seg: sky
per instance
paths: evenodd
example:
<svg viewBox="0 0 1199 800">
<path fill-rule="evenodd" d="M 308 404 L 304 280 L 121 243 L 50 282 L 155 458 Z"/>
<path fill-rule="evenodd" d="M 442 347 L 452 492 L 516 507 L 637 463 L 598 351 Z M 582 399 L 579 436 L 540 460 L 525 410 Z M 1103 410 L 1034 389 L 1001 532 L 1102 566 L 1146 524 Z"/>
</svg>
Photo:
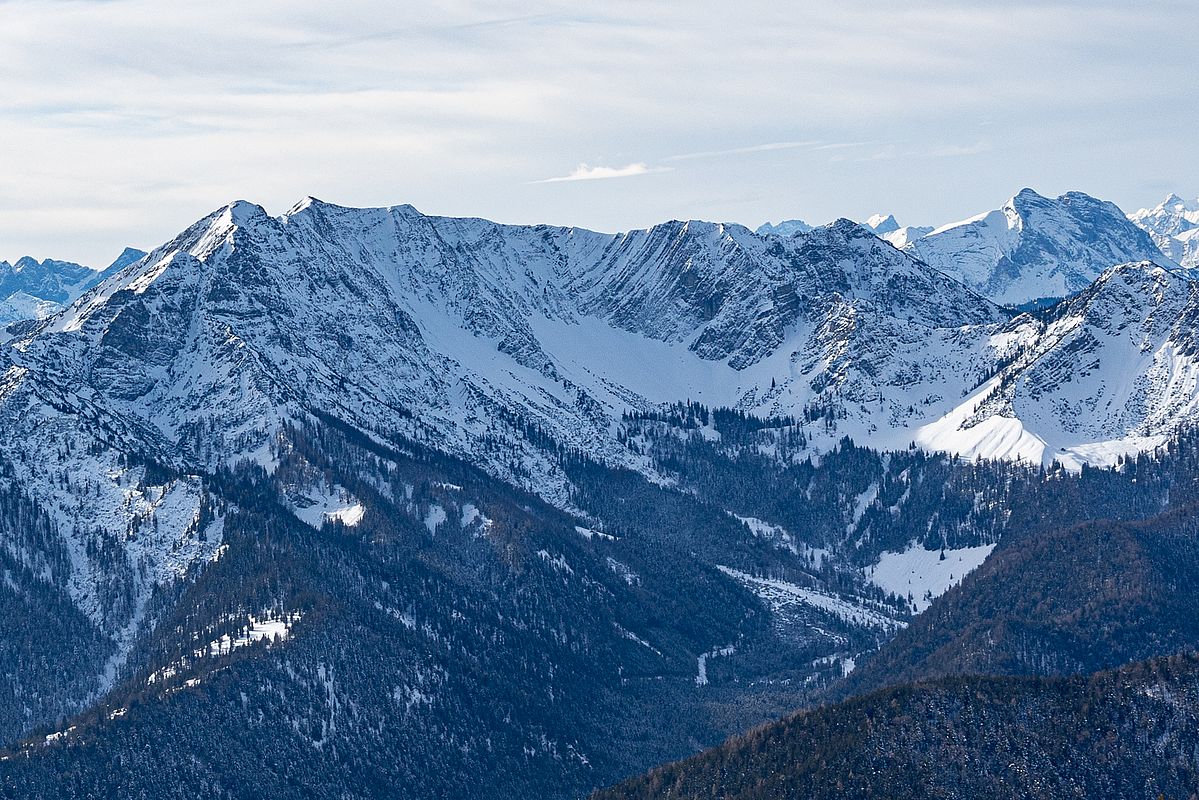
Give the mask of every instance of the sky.
<svg viewBox="0 0 1199 800">
<path fill-rule="evenodd" d="M 232 199 L 247 199 L 278 215 L 307 195 L 352 207 L 410 203 L 426 213 L 623 230 L 686 217 L 756 225 L 793 217 L 817 223 L 890 211 L 904 224 L 941 224 L 997 207 L 1026 185 L 1050 196 L 1077 189 L 1114 201 L 1126 210 L 1155 205 L 1170 190 L 1192 199 L 1199 193 L 1199 92 L 1193 42 L 1199 23 L 1199 4 L 1189 0 L 1058 2 L 691 2 L 378 2 L 98 0 L 0 0 L 0 259 L 53 257 L 104 267 L 127 245 L 150 249 Z"/>
</svg>

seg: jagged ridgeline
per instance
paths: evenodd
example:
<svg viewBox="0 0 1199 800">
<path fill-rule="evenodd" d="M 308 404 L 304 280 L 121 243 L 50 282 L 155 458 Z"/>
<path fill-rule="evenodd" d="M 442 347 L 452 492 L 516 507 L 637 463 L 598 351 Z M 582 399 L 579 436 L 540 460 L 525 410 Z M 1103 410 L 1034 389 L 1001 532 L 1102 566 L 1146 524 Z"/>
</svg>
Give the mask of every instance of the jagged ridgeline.
<svg viewBox="0 0 1199 800">
<path fill-rule="evenodd" d="M 1006 542 L 1050 542 L 1077 522 L 1146 520 L 1196 499 L 1191 281 L 1173 266 L 1132 263 L 1105 270 L 1088 289 L 1038 314 L 1016 314 L 848 221 L 788 236 L 755 234 L 740 226 L 680 221 L 619 235 L 424 216 L 410 207 L 350 210 L 308 199 L 277 219 L 248 203 L 232 204 L 114 272 L 56 313 L 6 328 L 0 406 L 0 785 L 9 796 L 576 797 L 838 693 L 885 685 L 901 651 L 924 677 L 1002 664 L 1007 672 L 1083 670 L 1185 644 L 1190 629 L 1180 624 L 1136 647 L 1113 635 L 1098 653 L 1016 616 L 993 623 L 1022 634 L 985 638 L 986 611 L 963 603 L 963 578 L 984 563 L 1018 563 Z M 997 641 L 991 660 L 955 658 L 926 636 L 925 618 L 950 642 Z M 1118 540 L 1133 564 L 1140 529 L 1120 527 Z M 1120 623 L 1141 632 L 1150 624 L 1130 606 Z M 968 585 L 988 587 L 989 565 Z"/>
</svg>

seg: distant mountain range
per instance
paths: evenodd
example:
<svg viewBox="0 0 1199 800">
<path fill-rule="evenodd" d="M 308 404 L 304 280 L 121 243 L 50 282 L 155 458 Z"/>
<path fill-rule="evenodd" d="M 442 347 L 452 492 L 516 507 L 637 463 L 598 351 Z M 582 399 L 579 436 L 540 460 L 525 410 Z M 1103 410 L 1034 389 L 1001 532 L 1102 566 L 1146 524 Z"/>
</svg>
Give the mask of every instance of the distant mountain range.
<svg viewBox="0 0 1199 800">
<path fill-rule="evenodd" d="M 873 233 L 959 280 L 1000 305 L 1039 308 L 1084 289 L 1108 267 L 1125 262 L 1152 261 L 1168 268 L 1199 266 L 1199 239 L 1189 233 L 1199 227 L 1199 207 L 1189 205 L 1173 193 L 1155 209 L 1143 209 L 1126 216 L 1117 206 L 1074 191 L 1052 200 L 1024 188 L 1000 208 L 939 227 L 900 227 L 892 215 L 876 214 L 862 224 Z M 790 235 L 811 229 L 798 219 L 759 227 L 759 234 Z"/>
<path fill-rule="evenodd" d="M 620 235 L 424 216 L 410 207 L 358 210 L 307 200 L 279 219 L 246 202 L 221 209 L 82 299 L 77 309 L 33 333 L 14 362 L 71 385 L 86 382 L 168 444 L 216 410 L 251 452 L 298 401 L 338 409 L 369 430 L 435 437 L 451 452 L 470 457 L 511 480 L 507 456 L 488 457 L 477 441 L 499 409 L 544 426 L 554 437 L 599 459 L 640 469 L 638 459 L 612 437 L 614 419 L 686 398 L 763 415 L 798 415 L 828 408 L 829 426 L 809 437 L 817 452 L 845 435 L 891 449 L 911 443 L 962 455 L 1099 463 L 1161 443 L 1172 428 L 1195 417 L 1189 277 L 1113 206 L 1074 192 L 1052 201 L 1025 189 L 999 211 L 916 238 L 900 253 L 850 221 L 784 236 L 711 223 L 678 221 Z M 1001 285 L 1008 300 L 1074 295 L 1047 315 L 1021 316 L 984 296 Z M 527 486 L 547 496 L 565 486 L 543 462 L 545 473 Z M 98 278 L 73 270 L 77 282 L 44 294 L 52 303 Z M 545 461 L 515 437 L 524 464 Z M 902 231 L 890 217 L 872 220 L 889 235 Z M 248 349 L 228 349 L 231 334 Z"/>
<path fill-rule="evenodd" d="M 1162 203 L 1152 209 L 1141 209 L 1130 215 L 1130 219 L 1149 234 L 1165 256 L 1188 268 L 1199 267 L 1199 222 L 1199 201 L 1188 203 L 1175 194 L 1170 194 Z"/>
<path fill-rule="evenodd" d="M 110 266 L 103 270 L 96 270 L 70 262 L 47 259 L 39 262 L 30 257 L 23 257 L 13 264 L 0 260 L 0 341 L 4 338 L 2 329 L 15 321 L 46 319 L 85 291 L 146 254 L 142 251 L 127 247 Z"/>
</svg>

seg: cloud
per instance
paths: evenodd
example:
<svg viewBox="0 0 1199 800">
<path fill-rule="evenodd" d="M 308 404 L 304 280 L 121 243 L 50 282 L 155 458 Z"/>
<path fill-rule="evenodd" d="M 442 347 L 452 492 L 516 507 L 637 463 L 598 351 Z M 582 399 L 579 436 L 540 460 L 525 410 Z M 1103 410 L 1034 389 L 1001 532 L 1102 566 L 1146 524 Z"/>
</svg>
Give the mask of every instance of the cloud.
<svg viewBox="0 0 1199 800">
<path fill-rule="evenodd" d="M 783 141 L 719 150 L 697 152 L 674 155 L 665 158 L 664 161 L 676 161 L 711 158 L 718 157 L 803 148 L 812 148 L 822 144 L 818 141 Z"/>
<path fill-rule="evenodd" d="M 961 145 L 953 144 L 935 148 L 927 152 L 927 155 L 931 157 L 953 157 L 977 155 L 985 153 L 991 152 L 993 148 L 988 142 L 979 142 L 969 145 Z"/>
<path fill-rule="evenodd" d="M 554 177 L 534 181 L 531 183 L 549 183 L 620 178 L 635 176 L 667 171 L 669 168 L 659 167 L 651 167 L 641 161 L 621 167 L 597 166 L 592 167 L 582 163 L 567 175 Z"/>
<path fill-rule="evenodd" d="M 830 157 L 830 163 L 847 162 L 869 162 L 901 160 L 954 158 L 978 155 L 992 152 L 994 148 L 989 142 L 981 141 L 970 145 L 950 144 L 927 147 L 909 147 L 901 150 L 896 143 L 889 143 L 875 152 L 854 157 L 840 154 L 836 154 Z"/>
</svg>

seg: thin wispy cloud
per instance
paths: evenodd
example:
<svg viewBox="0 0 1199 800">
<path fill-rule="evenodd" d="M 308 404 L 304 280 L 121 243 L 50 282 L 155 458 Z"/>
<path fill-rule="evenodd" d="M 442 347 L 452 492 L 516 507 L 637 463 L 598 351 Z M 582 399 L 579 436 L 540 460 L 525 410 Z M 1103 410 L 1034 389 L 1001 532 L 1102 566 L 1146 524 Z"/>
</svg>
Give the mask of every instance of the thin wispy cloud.
<svg viewBox="0 0 1199 800">
<path fill-rule="evenodd" d="M 577 181 L 600 180 L 630 177 L 668 171 L 666 167 L 652 167 L 643 162 L 639 162 L 620 167 L 598 166 L 590 166 L 584 163 L 580 165 L 566 175 L 547 178 L 531 182 L 539 184 Z"/>
<path fill-rule="evenodd" d="M 702 159 L 766 152 L 805 148 L 813 148 L 822 144 L 818 141 L 785 141 L 783 142 L 774 142 L 742 147 L 680 154 L 669 156 L 662 160 L 667 162 Z"/>
<path fill-rule="evenodd" d="M 913 147 L 901 148 L 896 144 L 889 144 L 874 152 L 863 155 L 855 156 L 836 154 L 829 158 L 830 163 L 857 162 L 872 162 L 902 160 L 957 158 L 985 154 L 993 151 L 993 147 L 989 142 L 981 141 L 970 145 L 956 144 L 938 145 L 930 147 Z"/>
<path fill-rule="evenodd" d="M 857 141 L 853 142 L 833 142 L 820 144 L 813 149 L 817 150 L 836 150 L 854 148 L 868 146 L 871 142 L 864 142 Z"/>
<path fill-rule="evenodd" d="M 934 148 L 926 152 L 929 157 L 955 157 L 977 155 L 993 151 L 993 148 L 991 144 L 987 142 L 978 142 L 970 145 L 961 145 L 953 144 Z"/>
</svg>

